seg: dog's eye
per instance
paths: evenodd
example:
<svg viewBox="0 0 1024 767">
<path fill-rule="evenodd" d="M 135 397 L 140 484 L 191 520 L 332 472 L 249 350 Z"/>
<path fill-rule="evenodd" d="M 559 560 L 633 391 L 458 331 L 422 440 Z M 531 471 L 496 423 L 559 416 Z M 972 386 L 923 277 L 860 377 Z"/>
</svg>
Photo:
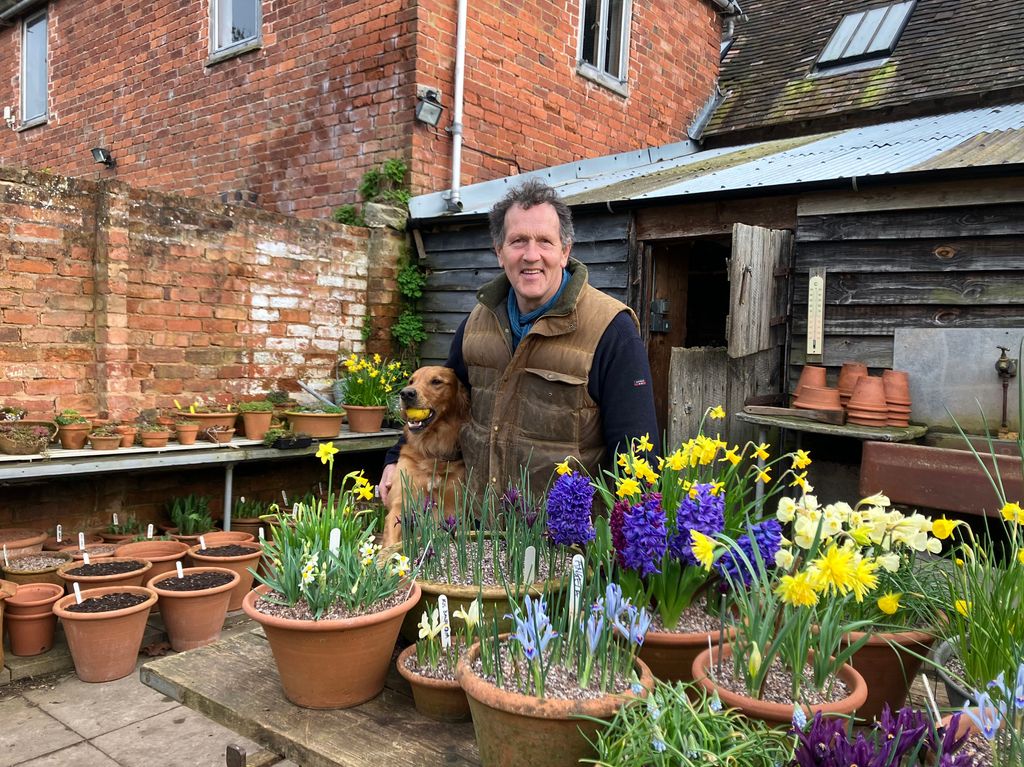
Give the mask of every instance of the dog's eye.
<svg viewBox="0 0 1024 767">
<path fill-rule="evenodd" d="M 444 384 L 444 380 L 440 378 L 436 378 L 431 381 L 431 382 L 433 386 L 440 386 Z"/>
</svg>

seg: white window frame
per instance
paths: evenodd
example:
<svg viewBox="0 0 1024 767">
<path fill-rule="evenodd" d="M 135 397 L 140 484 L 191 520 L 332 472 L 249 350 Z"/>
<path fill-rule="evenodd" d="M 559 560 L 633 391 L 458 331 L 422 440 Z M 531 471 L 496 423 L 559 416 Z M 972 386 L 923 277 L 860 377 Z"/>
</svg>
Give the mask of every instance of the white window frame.
<svg viewBox="0 0 1024 767">
<path fill-rule="evenodd" d="M 256 14 L 255 23 L 256 31 L 253 36 L 223 46 L 219 45 L 220 31 L 218 19 L 221 4 L 233 0 L 210 0 L 209 32 L 210 54 L 207 64 L 211 64 L 240 54 L 255 49 L 262 47 L 262 0 L 252 0 L 255 6 Z"/>
<path fill-rule="evenodd" d="M 49 45 L 48 32 L 49 28 L 48 7 L 38 13 L 25 17 L 22 24 L 19 108 L 21 119 L 21 127 L 30 127 L 47 122 L 48 118 L 49 62 Z M 43 18 L 44 42 L 46 48 L 45 57 L 44 96 L 43 100 L 44 106 L 42 113 L 29 116 L 26 109 L 27 83 L 26 73 L 27 63 L 27 46 L 28 26 Z"/>
<path fill-rule="evenodd" d="M 607 34 L 603 33 L 598 36 L 600 41 L 596 65 L 583 60 L 584 41 L 586 37 L 585 25 L 587 0 L 580 0 L 577 54 L 577 72 L 582 75 L 624 96 L 628 95 L 628 67 L 630 56 L 630 35 L 632 23 L 632 0 L 623 0 L 621 43 L 619 55 L 619 71 L 622 77 L 615 77 L 607 72 Z M 598 5 L 598 22 L 600 30 L 606 30 L 608 26 L 609 0 L 594 0 Z"/>
</svg>

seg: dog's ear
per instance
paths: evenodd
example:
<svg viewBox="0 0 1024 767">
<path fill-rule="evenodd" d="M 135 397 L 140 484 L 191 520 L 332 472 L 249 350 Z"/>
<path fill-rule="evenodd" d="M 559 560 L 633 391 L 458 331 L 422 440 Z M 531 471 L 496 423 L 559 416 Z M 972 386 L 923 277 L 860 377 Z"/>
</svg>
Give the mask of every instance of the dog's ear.
<svg viewBox="0 0 1024 767">
<path fill-rule="evenodd" d="M 455 376 L 456 389 L 455 398 L 453 404 L 456 417 L 461 420 L 465 420 L 469 418 L 470 410 L 470 404 L 468 391 L 464 384 Z"/>
</svg>

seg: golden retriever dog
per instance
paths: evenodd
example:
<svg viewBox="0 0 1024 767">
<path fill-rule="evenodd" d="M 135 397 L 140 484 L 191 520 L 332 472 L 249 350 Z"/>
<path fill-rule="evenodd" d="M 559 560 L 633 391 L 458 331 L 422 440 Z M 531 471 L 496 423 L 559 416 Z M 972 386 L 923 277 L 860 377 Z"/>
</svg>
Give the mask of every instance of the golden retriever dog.
<svg viewBox="0 0 1024 767">
<path fill-rule="evenodd" d="M 445 509 L 455 508 L 455 488 L 464 482 L 466 472 L 459 444 L 459 430 L 469 417 L 469 397 L 466 389 L 451 369 L 443 366 L 426 366 L 416 370 L 400 393 L 404 425 L 404 444 L 401 448 L 395 476 L 390 493 L 382 543 L 389 545 L 400 541 L 403 498 L 410 492 L 416 497 L 423 496 Z"/>
</svg>

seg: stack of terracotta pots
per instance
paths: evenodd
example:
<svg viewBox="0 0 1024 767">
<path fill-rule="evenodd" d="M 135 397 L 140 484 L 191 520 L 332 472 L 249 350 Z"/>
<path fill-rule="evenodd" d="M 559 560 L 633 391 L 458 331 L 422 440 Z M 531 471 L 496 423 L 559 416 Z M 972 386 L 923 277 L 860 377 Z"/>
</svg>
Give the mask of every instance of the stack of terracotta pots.
<svg viewBox="0 0 1024 767">
<path fill-rule="evenodd" d="M 848 404 L 858 379 L 869 374 L 866 364 L 854 361 L 848 361 L 843 363 L 838 379 L 838 388 L 840 395 L 842 406 L 845 408 Z"/>
<path fill-rule="evenodd" d="M 909 377 L 907 372 L 895 370 L 885 370 L 882 377 L 888 413 L 887 425 L 894 427 L 908 427 L 911 408 L 911 401 L 909 387 Z"/>
<path fill-rule="evenodd" d="M 843 410 L 839 390 L 833 387 L 804 385 L 800 390 L 799 394 L 792 402 L 793 407 L 802 409 L 839 411 Z"/>
<path fill-rule="evenodd" d="M 885 427 L 888 422 L 888 409 L 883 381 L 881 377 L 865 375 L 858 378 L 847 406 L 847 422 L 856 425 L 879 427 Z"/>
<path fill-rule="evenodd" d="M 801 399 L 802 391 L 805 386 L 809 386 L 823 388 L 827 386 L 826 379 L 826 370 L 824 367 L 812 365 L 805 365 L 803 368 L 793 395 L 792 405 L 797 406 L 796 402 Z"/>
</svg>

